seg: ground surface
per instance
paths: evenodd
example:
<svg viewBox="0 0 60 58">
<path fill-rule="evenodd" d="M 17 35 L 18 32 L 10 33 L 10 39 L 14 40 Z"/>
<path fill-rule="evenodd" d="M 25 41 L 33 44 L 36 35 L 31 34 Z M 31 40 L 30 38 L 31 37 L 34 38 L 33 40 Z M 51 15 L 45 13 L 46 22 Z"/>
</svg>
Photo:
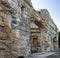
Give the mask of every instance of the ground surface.
<svg viewBox="0 0 60 58">
<path fill-rule="evenodd" d="M 44 58 L 60 58 L 60 51 L 58 51 L 58 52 L 50 56 Z"/>
<path fill-rule="evenodd" d="M 54 58 L 60 57 L 59 56 L 59 52 L 43 52 L 39 53 L 33 54 L 26 58 L 53 58 L 54 54 L 56 56 Z"/>
</svg>

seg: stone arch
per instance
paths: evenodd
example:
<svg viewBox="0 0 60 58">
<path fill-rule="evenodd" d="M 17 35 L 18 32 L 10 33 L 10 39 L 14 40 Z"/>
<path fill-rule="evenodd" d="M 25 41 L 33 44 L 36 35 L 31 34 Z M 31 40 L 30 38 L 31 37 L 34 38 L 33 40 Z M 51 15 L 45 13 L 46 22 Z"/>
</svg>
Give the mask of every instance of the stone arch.
<svg viewBox="0 0 60 58">
<path fill-rule="evenodd" d="M 56 50 L 57 50 L 57 40 L 56 35 L 53 39 L 53 49 Z"/>
</svg>

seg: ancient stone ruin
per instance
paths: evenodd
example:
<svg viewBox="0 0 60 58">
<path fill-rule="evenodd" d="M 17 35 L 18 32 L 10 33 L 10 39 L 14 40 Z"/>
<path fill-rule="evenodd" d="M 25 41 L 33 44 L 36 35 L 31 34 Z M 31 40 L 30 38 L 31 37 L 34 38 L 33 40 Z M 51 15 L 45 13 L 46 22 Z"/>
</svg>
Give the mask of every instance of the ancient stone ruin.
<svg viewBox="0 0 60 58">
<path fill-rule="evenodd" d="M 58 50 L 58 34 L 57 36 L 58 29 L 56 25 L 54 23 L 50 17 L 49 13 L 46 9 L 39 11 L 35 11 L 32 5 L 31 0 L 0 0 L 0 58 L 17 58 L 19 56 L 27 56 L 31 54 L 32 53 L 36 53 L 44 51 L 45 53 L 45 51 Z M 46 13 L 47 11 L 48 15 Z"/>
</svg>

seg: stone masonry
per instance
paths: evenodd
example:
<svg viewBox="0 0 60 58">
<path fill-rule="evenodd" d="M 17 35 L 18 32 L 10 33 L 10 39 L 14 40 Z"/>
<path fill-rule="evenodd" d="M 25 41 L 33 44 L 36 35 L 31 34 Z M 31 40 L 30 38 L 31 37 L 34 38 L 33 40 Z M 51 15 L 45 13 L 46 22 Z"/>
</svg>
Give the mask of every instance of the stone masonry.
<svg viewBox="0 0 60 58">
<path fill-rule="evenodd" d="M 36 38 L 38 38 L 36 43 L 34 42 L 36 46 L 36 50 L 37 49 L 37 45 L 38 45 L 38 49 L 40 49 L 36 51 L 40 52 L 43 51 L 47 51 L 58 50 L 58 37 L 57 32 L 58 34 L 58 29 L 56 25 L 54 23 L 50 16 L 48 11 L 44 9 L 40 11 L 36 12 L 38 11 L 35 11 L 32 5 L 31 0 L 0 0 L 0 58 L 17 58 L 19 56 L 27 56 L 31 54 L 31 46 L 33 42 L 32 43 L 30 39 L 33 39 L 29 36 L 33 35 L 29 32 L 31 32 L 30 28 L 31 29 L 30 24 L 33 23 L 33 26 L 36 30 L 31 30 L 33 31 L 37 31 L 37 33 L 35 34 L 36 33 L 32 33 L 36 35 L 39 36 Z M 36 29 L 36 25 L 38 28 Z M 31 22 L 32 21 L 34 22 Z M 39 44 L 36 44 L 37 43 Z"/>
<path fill-rule="evenodd" d="M 29 30 L 29 24 L 30 20 L 28 20 L 29 18 L 28 13 L 26 11 L 24 6 L 20 4 L 19 4 L 17 0 L 0 0 L 0 58 L 17 58 L 19 56 L 25 56 L 29 54 L 30 50 L 28 49 L 30 49 L 28 45 L 29 39 L 29 33 L 30 35 Z"/>
</svg>

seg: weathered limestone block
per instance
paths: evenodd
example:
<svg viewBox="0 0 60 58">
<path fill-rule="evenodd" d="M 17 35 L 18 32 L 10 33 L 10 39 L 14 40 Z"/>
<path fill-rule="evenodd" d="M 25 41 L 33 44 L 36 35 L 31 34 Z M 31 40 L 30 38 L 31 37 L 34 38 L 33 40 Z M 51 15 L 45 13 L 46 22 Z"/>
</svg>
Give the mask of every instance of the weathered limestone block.
<svg viewBox="0 0 60 58">
<path fill-rule="evenodd" d="M 5 33 L 0 31 L 0 38 L 2 39 L 6 39 L 7 37 L 7 33 Z"/>
<path fill-rule="evenodd" d="M 2 7 L 0 5 L 0 10 L 2 10 Z"/>
<path fill-rule="evenodd" d="M 2 20 L 0 20 L 0 26 L 4 26 L 4 22 L 3 24 Z"/>
<path fill-rule="evenodd" d="M 4 23 L 5 27 L 4 25 L 4 32 L 10 33 L 11 31 L 10 26 L 9 28 L 8 23 Z"/>
<path fill-rule="evenodd" d="M 3 28 L 5 27 L 0 27 L 0 31 L 3 32 L 5 30 Z"/>
</svg>

